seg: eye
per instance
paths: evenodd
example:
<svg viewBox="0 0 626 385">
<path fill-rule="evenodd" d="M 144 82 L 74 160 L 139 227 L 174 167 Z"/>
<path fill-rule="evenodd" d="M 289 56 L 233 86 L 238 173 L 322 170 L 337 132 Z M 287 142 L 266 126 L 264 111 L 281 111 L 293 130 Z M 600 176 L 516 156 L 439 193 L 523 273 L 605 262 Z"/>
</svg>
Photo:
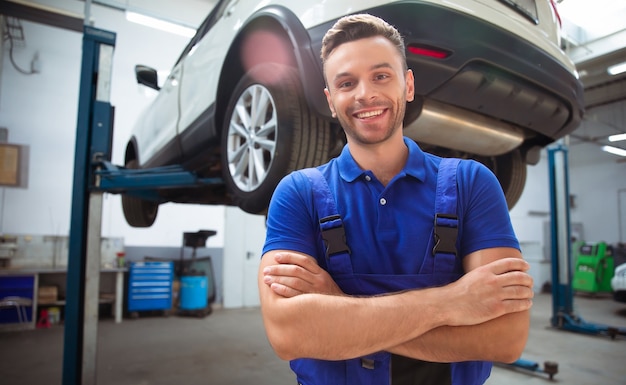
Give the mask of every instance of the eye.
<svg viewBox="0 0 626 385">
<path fill-rule="evenodd" d="M 384 80 L 390 77 L 388 74 L 384 73 L 378 73 L 380 74 L 376 74 L 374 78 L 376 80 Z"/>
<path fill-rule="evenodd" d="M 353 86 L 354 84 L 351 80 L 348 80 L 338 83 L 338 88 L 349 88 Z"/>
</svg>

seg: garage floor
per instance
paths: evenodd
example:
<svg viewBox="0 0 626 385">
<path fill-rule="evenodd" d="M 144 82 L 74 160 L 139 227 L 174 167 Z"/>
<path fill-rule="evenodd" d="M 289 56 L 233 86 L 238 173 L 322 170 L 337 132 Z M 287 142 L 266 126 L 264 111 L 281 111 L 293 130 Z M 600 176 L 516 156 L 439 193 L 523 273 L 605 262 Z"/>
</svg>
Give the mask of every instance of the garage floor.
<svg viewBox="0 0 626 385">
<path fill-rule="evenodd" d="M 203 319 L 180 317 L 143 316 L 136 320 L 126 319 L 120 325 L 106 319 L 99 323 L 99 341 L 97 383 L 101 385 L 122 385 L 219 384 L 291 385 L 296 384 L 287 364 L 274 356 L 265 338 L 259 310 L 255 308 L 235 310 L 215 309 L 211 315 Z M 611 340 L 607 337 L 583 335 L 549 328 L 549 319 L 552 313 L 550 294 L 538 294 L 533 309 L 530 337 L 523 358 L 532 362 L 556 361 L 560 367 L 553 383 L 573 385 L 626 385 L 626 339 Z M 54 326 L 49 329 L 0 333 L 0 382 L 4 385 L 43 384 L 62 384 L 63 326 Z M 579 315 L 589 322 L 626 327 L 626 305 L 615 302 L 609 298 L 592 298 L 577 296 L 574 302 Z M 545 375 L 495 367 L 488 384 L 527 385 L 551 383 Z"/>
</svg>

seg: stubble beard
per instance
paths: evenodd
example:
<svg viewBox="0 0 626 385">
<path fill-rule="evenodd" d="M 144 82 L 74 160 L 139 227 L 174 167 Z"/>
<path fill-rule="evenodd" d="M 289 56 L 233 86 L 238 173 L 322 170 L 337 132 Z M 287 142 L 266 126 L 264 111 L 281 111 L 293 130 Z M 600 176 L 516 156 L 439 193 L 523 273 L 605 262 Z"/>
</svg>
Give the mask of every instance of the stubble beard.
<svg viewBox="0 0 626 385">
<path fill-rule="evenodd" d="M 383 134 L 372 138 L 362 134 L 355 128 L 355 126 L 349 117 L 353 116 L 350 109 L 347 115 L 337 114 L 337 117 L 341 126 L 342 126 L 347 137 L 358 144 L 367 145 L 372 145 L 382 143 L 389 139 L 395 134 L 397 130 L 401 129 L 406 108 L 406 103 L 402 100 L 398 100 L 396 105 L 399 106 L 399 109 Z M 387 109 L 387 113 L 393 113 L 395 110 L 393 105 L 385 104 L 375 104 L 371 106 L 379 106 Z"/>
</svg>

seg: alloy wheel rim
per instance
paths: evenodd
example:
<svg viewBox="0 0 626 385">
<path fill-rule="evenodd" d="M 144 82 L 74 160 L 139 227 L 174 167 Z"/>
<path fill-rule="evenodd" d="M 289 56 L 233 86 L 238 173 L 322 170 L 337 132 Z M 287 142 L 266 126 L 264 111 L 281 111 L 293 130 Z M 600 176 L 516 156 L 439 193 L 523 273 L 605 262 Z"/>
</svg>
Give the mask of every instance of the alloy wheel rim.
<svg viewBox="0 0 626 385">
<path fill-rule="evenodd" d="M 278 134 L 278 120 L 274 101 L 268 89 L 261 85 L 256 84 L 249 87 L 240 95 L 230 119 L 227 143 L 227 154 L 229 173 L 236 186 L 244 192 L 251 192 L 258 188 L 266 179 L 274 159 Z"/>
</svg>

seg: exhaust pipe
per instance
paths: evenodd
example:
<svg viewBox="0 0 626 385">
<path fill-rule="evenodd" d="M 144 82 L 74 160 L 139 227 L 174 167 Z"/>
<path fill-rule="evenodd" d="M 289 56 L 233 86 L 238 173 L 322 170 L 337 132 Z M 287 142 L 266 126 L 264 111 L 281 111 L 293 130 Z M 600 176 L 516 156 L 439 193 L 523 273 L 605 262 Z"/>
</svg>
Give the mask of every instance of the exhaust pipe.
<svg viewBox="0 0 626 385">
<path fill-rule="evenodd" d="M 523 130 L 513 125 L 495 119 L 491 119 L 464 109 L 445 104 L 429 99 L 424 99 L 421 112 L 418 117 L 404 128 L 404 134 L 417 142 L 433 145 L 483 156 L 497 156 L 511 151 L 523 144 L 524 136 Z"/>
</svg>

